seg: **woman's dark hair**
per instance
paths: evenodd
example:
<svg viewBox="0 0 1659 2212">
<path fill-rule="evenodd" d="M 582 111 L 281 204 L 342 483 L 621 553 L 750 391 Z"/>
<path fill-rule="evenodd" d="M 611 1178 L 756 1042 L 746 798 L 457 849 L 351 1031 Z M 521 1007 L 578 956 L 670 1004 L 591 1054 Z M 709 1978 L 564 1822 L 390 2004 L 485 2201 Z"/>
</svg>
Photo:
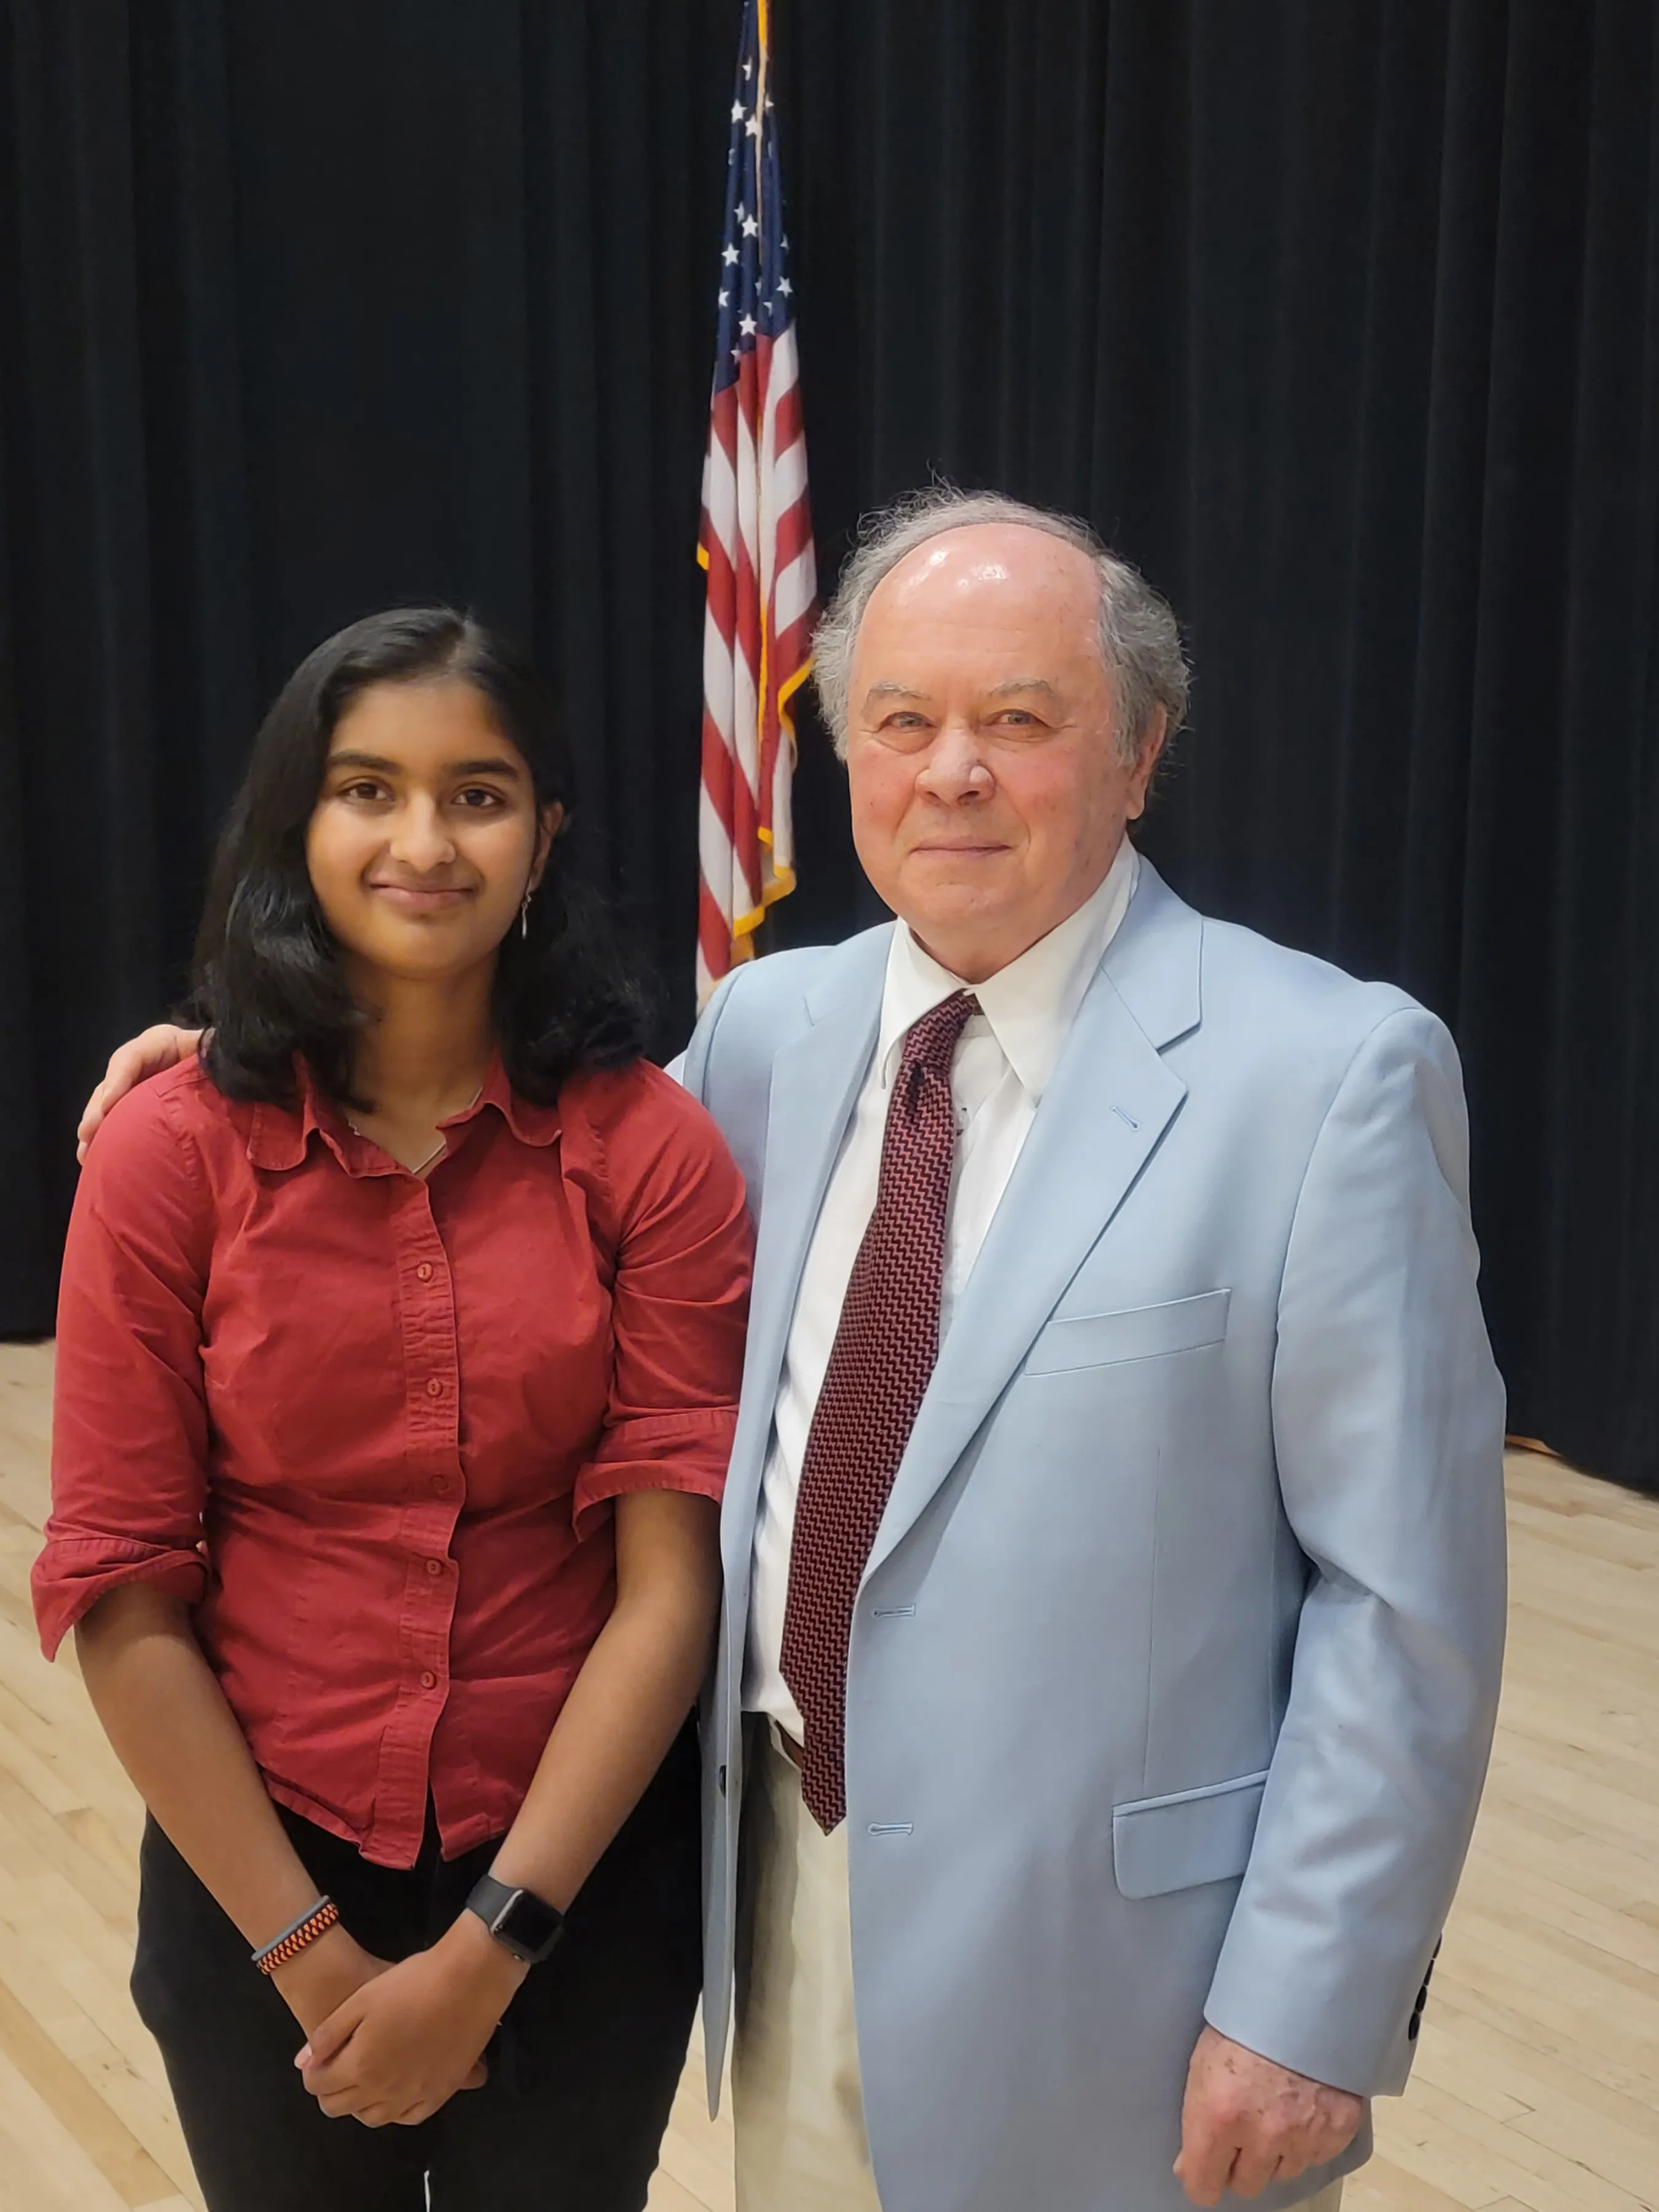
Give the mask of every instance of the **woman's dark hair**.
<svg viewBox="0 0 1659 2212">
<path fill-rule="evenodd" d="M 548 694 L 526 659 L 468 615 L 440 605 L 392 609 L 350 624 L 312 652 L 288 681 L 265 718 L 216 852 L 194 963 L 191 1012 L 210 1031 L 203 1061 L 216 1086 L 233 1098 L 293 1103 L 295 1054 L 302 1054 L 322 1091 L 344 1105 L 368 1106 L 350 1091 L 354 1043 L 370 1016 L 355 1000 L 310 882 L 305 846 L 336 726 L 356 699 L 374 684 L 452 680 L 471 685 L 530 768 L 537 805 L 573 805 L 573 773 Z M 506 1072 L 514 1089 L 536 1103 L 552 1103 L 568 1076 L 581 1066 L 623 1064 L 642 1054 L 651 1024 L 647 993 L 622 953 L 602 902 L 572 878 L 556 845 L 528 911 L 528 936 L 511 928 L 499 950 L 494 1017 Z"/>
</svg>

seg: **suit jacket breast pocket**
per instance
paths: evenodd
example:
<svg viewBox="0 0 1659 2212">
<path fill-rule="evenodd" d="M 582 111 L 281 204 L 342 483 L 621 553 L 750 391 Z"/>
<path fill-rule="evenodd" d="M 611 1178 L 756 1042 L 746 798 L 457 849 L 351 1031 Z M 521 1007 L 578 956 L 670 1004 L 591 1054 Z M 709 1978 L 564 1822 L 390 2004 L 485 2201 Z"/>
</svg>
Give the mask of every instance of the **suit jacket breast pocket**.
<svg viewBox="0 0 1659 2212">
<path fill-rule="evenodd" d="M 1051 1321 L 1036 1340 L 1024 1364 L 1024 1374 L 1034 1376 L 1151 1358 L 1199 1349 L 1224 1340 L 1231 1293 L 1226 1288 L 1163 1304 L 1097 1314 L 1069 1316 Z"/>
</svg>

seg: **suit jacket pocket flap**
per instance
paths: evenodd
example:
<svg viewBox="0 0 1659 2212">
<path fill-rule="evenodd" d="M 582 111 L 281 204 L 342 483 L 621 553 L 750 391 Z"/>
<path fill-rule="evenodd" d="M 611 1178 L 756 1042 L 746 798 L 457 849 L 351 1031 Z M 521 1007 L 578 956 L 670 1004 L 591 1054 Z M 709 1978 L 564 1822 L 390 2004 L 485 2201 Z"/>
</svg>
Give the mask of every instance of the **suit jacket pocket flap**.
<svg viewBox="0 0 1659 2212">
<path fill-rule="evenodd" d="M 1267 1771 L 1174 1796 L 1134 1802 L 1115 1808 L 1113 1820 L 1114 1865 L 1119 1890 L 1128 1899 L 1143 1899 L 1242 1875 L 1248 1863 L 1267 1777 Z"/>
<path fill-rule="evenodd" d="M 1156 1305 L 1098 1314 L 1057 1316 L 1038 1334 L 1024 1364 L 1027 1375 L 1066 1371 L 1193 1350 L 1224 1339 L 1231 1292 L 1220 1289 Z"/>
</svg>

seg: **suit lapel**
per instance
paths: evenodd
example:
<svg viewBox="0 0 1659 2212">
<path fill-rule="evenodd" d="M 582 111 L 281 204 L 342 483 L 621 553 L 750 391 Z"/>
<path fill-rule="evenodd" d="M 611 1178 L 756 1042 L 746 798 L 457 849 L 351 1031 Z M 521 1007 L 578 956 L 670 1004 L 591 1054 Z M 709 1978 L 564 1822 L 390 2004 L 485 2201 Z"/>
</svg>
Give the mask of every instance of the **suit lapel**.
<svg viewBox="0 0 1659 2212">
<path fill-rule="evenodd" d="M 963 1291 L 898 1472 L 867 1570 L 873 1572 L 908 1532 L 966 1449 L 1076 1272 L 1152 1157 L 1187 1093 L 1159 1051 L 1198 1021 L 1198 959 L 1202 925 L 1143 861 L 1143 879 L 1128 915 L 1090 988 Z"/>
<path fill-rule="evenodd" d="M 855 939 L 820 994 L 808 996 L 809 1030 L 778 1051 L 771 1068 L 763 1201 L 758 1228 L 739 1432 L 731 1467 L 724 1520 L 735 1554 L 726 1559 L 727 1577 L 746 1581 L 753 1528 L 783 1360 L 804 1265 L 823 1197 L 876 1041 L 890 929 L 879 929 Z"/>
</svg>

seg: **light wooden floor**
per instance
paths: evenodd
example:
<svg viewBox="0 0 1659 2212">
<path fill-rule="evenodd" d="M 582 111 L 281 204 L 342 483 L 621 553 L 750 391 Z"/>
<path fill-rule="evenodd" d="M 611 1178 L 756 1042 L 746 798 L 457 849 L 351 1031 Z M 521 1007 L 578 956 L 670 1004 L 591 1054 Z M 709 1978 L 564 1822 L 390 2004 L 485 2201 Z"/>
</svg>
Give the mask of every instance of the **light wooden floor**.
<svg viewBox="0 0 1659 2212">
<path fill-rule="evenodd" d="M 1492 1774 L 1469 1869 L 1446 1940 L 1408 2095 L 1378 2106 L 1379 2156 L 1348 2186 L 1346 2212 L 1659 2212 L 1659 1505 L 1581 1477 L 1542 1458 L 1516 1456 L 1509 1464 L 1514 1594 L 1508 1683 Z M 46 1498 L 50 1348 L 0 1345 L 0 2212 L 179 2212 L 198 2203 L 156 2056 L 126 1996 L 139 1808 L 94 1722 L 70 1659 L 48 1669 L 35 1646 L 27 1584 Z M 704 2118 L 693 2056 L 651 2200 L 657 2212 L 730 2212 L 729 2127 Z"/>
</svg>

